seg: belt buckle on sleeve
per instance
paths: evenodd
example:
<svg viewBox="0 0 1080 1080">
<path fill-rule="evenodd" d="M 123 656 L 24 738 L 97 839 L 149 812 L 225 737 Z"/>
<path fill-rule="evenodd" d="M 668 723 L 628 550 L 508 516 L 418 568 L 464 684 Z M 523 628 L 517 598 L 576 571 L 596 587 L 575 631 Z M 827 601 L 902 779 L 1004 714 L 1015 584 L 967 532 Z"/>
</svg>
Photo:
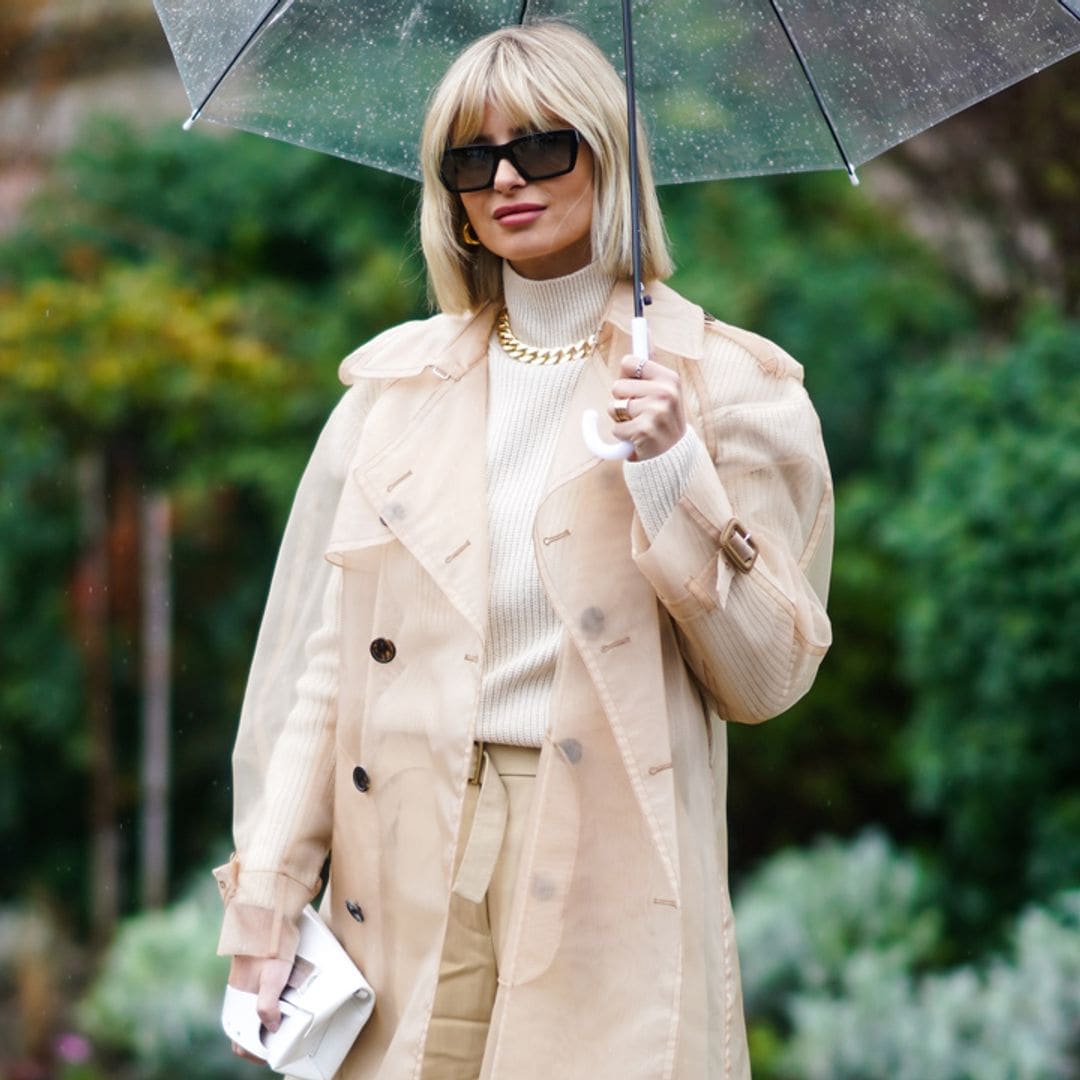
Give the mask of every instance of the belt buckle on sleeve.
<svg viewBox="0 0 1080 1080">
<path fill-rule="evenodd" d="M 736 570 L 743 573 L 748 573 L 753 566 L 759 552 L 750 533 L 734 518 L 727 523 L 720 537 L 720 545 L 726 557 Z"/>
</svg>

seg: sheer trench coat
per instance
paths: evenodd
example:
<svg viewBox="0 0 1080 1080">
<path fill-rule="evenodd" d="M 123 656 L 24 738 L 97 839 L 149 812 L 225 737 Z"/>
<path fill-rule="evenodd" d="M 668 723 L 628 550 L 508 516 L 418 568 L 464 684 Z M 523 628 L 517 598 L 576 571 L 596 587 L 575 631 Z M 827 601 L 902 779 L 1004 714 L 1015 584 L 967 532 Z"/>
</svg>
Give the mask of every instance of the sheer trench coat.
<svg viewBox="0 0 1080 1080">
<path fill-rule="evenodd" d="M 707 1080 L 750 1076 L 726 866 L 726 720 L 757 723 L 786 709 L 809 688 L 831 637 L 825 606 L 832 541 L 832 492 L 820 431 L 796 362 L 766 340 L 717 322 L 668 288 L 654 284 L 649 312 L 654 358 L 680 371 L 689 417 L 704 445 L 679 503 L 651 543 L 637 520 L 619 463 L 592 458 L 579 435 L 582 409 L 606 410 L 620 358 L 629 350 L 630 287 L 619 283 L 612 294 L 598 348 L 574 391 L 534 525 L 534 550 L 548 598 L 565 628 L 481 1080 Z M 488 552 L 485 476 L 486 353 L 495 311 L 489 307 L 470 317 L 441 316 L 392 329 L 345 359 L 340 375 L 349 388 L 328 423 L 302 480 L 279 557 L 244 705 L 234 758 L 237 854 L 216 872 L 227 907 L 219 952 L 292 956 L 295 915 L 317 892 L 327 850 L 333 853 L 323 915 L 376 989 L 378 1006 L 339 1074 L 348 1080 L 418 1078 L 438 973 L 483 668 Z M 733 520 L 751 534 L 757 554 L 730 536 Z"/>
</svg>

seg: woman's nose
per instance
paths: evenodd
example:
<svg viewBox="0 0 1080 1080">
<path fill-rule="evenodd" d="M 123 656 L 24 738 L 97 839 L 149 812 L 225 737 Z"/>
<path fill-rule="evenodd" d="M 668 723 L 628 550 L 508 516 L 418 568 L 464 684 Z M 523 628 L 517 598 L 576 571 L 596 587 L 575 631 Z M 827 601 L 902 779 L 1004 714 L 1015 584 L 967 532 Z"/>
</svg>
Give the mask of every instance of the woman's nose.
<svg viewBox="0 0 1080 1080">
<path fill-rule="evenodd" d="M 523 186 L 526 182 L 508 158 L 503 158 L 497 165 L 493 186 L 496 190 L 502 192 L 510 190 L 516 187 Z"/>
</svg>

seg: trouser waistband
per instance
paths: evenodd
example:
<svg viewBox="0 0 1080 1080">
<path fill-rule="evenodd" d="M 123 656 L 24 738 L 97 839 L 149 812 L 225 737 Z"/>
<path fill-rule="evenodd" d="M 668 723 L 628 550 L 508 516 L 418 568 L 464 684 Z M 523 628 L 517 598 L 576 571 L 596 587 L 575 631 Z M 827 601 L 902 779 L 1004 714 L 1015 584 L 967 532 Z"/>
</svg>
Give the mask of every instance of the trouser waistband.
<svg viewBox="0 0 1080 1080">
<path fill-rule="evenodd" d="M 485 752 L 500 776 L 536 776 L 540 752 L 539 748 L 506 744 L 477 741 L 473 743 L 469 783 L 482 784 Z"/>
</svg>

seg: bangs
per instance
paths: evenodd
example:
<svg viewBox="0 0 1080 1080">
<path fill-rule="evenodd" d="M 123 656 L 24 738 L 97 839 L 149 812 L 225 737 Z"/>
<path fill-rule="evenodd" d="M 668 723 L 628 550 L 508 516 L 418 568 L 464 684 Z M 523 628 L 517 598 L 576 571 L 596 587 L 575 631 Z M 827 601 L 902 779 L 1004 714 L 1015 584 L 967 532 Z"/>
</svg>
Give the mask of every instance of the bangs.
<svg viewBox="0 0 1080 1080">
<path fill-rule="evenodd" d="M 502 110 L 515 128 L 521 129 L 523 133 L 546 130 L 555 122 L 575 126 L 567 116 L 561 115 L 541 89 L 537 79 L 530 76 L 530 68 L 535 66 L 536 59 L 519 57 L 513 42 L 506 41 L 481 63 L 476 64 L 464 77 L 459 88 L 459 106 L 450 127 L 451 145 L 459 145 L 472 141 L 483 132 L 485 110 L 489 104 Z"/>
</svg>

